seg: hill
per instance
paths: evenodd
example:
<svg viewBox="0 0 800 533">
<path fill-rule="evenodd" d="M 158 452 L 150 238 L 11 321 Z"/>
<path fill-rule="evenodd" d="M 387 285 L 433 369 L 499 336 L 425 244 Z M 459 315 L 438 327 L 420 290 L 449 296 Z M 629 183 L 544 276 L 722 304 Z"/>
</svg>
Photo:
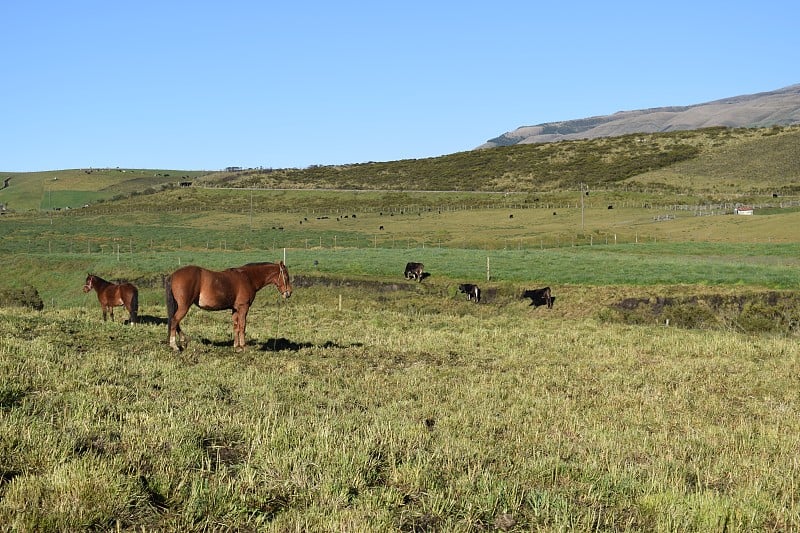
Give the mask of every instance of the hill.
<svg viewBox="0 0 800 533">
<path fill-rule="evenodd" d="M 273 169 L 211 174 L 197 181 L 208 186 L 312 189 L 316 188 L 418 191 L 540 192 L 578 189 L 582 184 L 595 189 L 643 188 L 702 194 L 739 194 L 745 192 L 774 192 L 787 193 L 800 191 L 800 161 L 791 156 L 800 144 L 800 126 L 774 128 L 713 128 L 541 144 L 523 144 L 462 152 L 434 158 L 332 166 L 316 166 L 305 169 Z M 677 170 L 666 180 L 665 175 L 652 173 L 673 168 Z"/>
<path fill-rule="evenodd" d="M 800 124 L 800 84 L 773 91 L 732 97 L 705 103 L 687 106 L 661 107 L 641 110 L 623 111 L 609 115 L 541 124 L 521 127 L 489 140 L 478 148 L 486 148 L 524 144 L 544 143 L 565 140 L 588 139 L 617 136 L 636 133 L 648 133 L 690 130 L 719 126 L 735 128 L 744 127 L 762 127 Z"/>
<path fill-rule="evenodd" d="M 800 190 L 800 160 L 793 156 L 800 145 L 800 126 L 767 128 L 713 128 L 539 144 L 523 144 L 463 152 L 433 158 L 328 166 L 314 166 L 303 169 L 254 169 L 210 173 L 206 172 L 119 169 L 54 171 L 33 173 L 0 173 L 9 186 L 0 189 L 0 206 L 12 211 L 63 209 L 177 188 L 188 182 L 197 187 L 214 188 L 367 190 L 381 192 L 419 192 L 428 191 L 530 193 L 537 197 L 569 192 L 584 187 L 614 191 L 641 191 L 700 196 L 712 202 L 748 194 L 765 196 L 797 194 Z"/>
<path fill-rule="evenodd" d="M 5 209 L 17 211 L 60 209 L 70 209 L 98 202 L 159 190 L 166 186 L 178 185 L 180 181 L 191 180 L 207 172 L 175 170 L 154 170 L 108 168 L 104 169 L 71 169 L 24 173 L 0 172 L 0 205 Z"/>
</svg>

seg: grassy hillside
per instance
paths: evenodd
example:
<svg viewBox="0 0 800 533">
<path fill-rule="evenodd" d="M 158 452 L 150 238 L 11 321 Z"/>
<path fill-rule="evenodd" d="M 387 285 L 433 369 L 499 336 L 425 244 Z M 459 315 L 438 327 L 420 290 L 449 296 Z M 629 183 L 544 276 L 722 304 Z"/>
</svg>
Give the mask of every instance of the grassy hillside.
<svg viewBox="0 0 800 533">
<path fill-rule="evenodd" d="M 208 173 L 197 171 L 145 170 L 127 169 L 68 169 L 43 172 L 21 173 L 0 172 L 0 184 L 7 180 L 8 186 L 0 190 L 0 203 L 6 205 L 7 209 L 18 211 L 77 208 L 87 204 L 123 197 L 136 193 L 160 191 L 164 186 L 177 186 L 179 181 L 190 180 Z"/>
<path fill-rule="evenodd" d="M 698 157 L 676 163 L 667 167 L 631 178 L 629 182 L 633 184 L 662 187 L 670 187 L 680 190 L 704 190 L 716 193 L 742 193 L 758 190 L 783 194 L 797 194 L 800 190 L 800 145 L 800 129 L 794 128 L 783 130 L 773 128 L 759 131 L 762 135 L 744 136 L 729 142 L 715 144 Z"/>
<path fill-rule="evenodd" d="M 15 211 L 73 208 L 102 201 L 158 192 L 177 187 L 180 182 L 191 181 L 195 186 L 282 189 L 341 189 L 387 191 L 440 191 L 526 193 L 531 195 L 529 200 L 555 201 L 566 192 L 580 189 L 642 192 L 659 197 L 696 196 L 685 201 L 665 199 L 671 203 L 711 202 L 750 196 L 792 195 L 800 192 L 800 159 L 794 156 L 800 143 L 800 127 L 775 127 L 759 129 L 733 129 L 719 128 L 534 145 L 520 145 L 464 152 L 433 158 L 335 166 L 315 166 L 304 169 L 254 169 L 237 172 L 212 172 L 114 169 L 86 169 L 28 173 L 0 173 L 10 186 L 0 190 L 0 203 Z M 390 203 L 402 203 L 403 198 L 395 196 Z"/>
<path fill-rule="evenodd" d="M 591 188 L 635 188 L 683 193 L 730 194 L 772 191 L 790 193 L 800 190 L 800 162 L 793 156 L 800 142 L 800 127 L 757 129 L 732 129 L 720 128 L 532 145 L 520 145 L 465 152 L 434 158 L 337 166 L 317 166 L 305 169 L 255 170 L 209 176 L 207 184 L 241 187 L 464 191 L 541 192 L 580 188 L 581 183 Z M 674 181 L 652 172 L 677 168 L 672 175 L 681 178 Z"/>
</svg>

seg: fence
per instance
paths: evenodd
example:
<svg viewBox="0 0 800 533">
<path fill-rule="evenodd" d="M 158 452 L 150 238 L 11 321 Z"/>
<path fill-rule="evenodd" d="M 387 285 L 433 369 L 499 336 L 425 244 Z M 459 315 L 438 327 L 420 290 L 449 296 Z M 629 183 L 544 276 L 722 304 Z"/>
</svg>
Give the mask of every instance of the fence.
<svg viewBox="0 0 800 533">
<path fill-rule="evenodd" d="M 474 239 L 469 235 L 449 238 L 392 235 L 364 232 L 361 228 L 337 233 L 336 228 L 314 229 L 311 237 L 308 232 L 299 230 L 286 231 L 278 226 L 258 231 L 227 231 L 208 229 L 177 228 L 172 232 L 174 238 L 132 236 L 128 237 L 88 236 L 84 233 L 60 236 L 50 239 L 32 239 L 24 246 L 7 242 L 0 244 L 0 249 L 8 252 L 113 254 L 119 257 L 125 254 L 187 250 L 246 251 L 275 251 L 285 248 L 292 249 L 385 248 L 390 249 L 447 248 L 451 247 L 492 250 L 511 249 L 546 249 L 579 246 L 638 244 L 657 242 L 654 232 L 611 232 L 533 234 L 518 238 Z M 289 208 L 278 211 L 271 209 L 257 211 L 258 215 L 287 213 L 302 214 L 304 218 L 356 218 L 362 214 L 415 215 L 424 213 L 468 211 L 491 208 L 563 210 L 581 208 L 580 203 L 522 203 L 509 201 L 506 205 L 490 202 L 434 206 L 415 204 L 380 209 L 365 205 L 355 213 L 350 208 Z M 86 216 L 145 217 L 151 213 L 163 216 L 180 213 L 203 213 L 207 210 L 200 206 L 185 206 L 168 209 L 131 209 L 127 212 L 101 204 L 90 208 L 48 212 L 51 224 L 79 227 L 72 221 Z M 651 218 L 655 224 L 676 220 L 675 211 L 691 212 L 696 216 L 731 214 L 740 203 L 730 203 L 695 205 L 686 204 L 652 207 L 646 203 L 621 202 L 612 205 L 616 208 L 645 208 L 658 212 Z M 799 207 L 799 200 L 783 200 L 773 203 L 755 204 L 755 209 Z M 250 207 L 232 210 L 221 209 L 223 213 L 253 215 Z M 583 209 L 606 209 L 606 204 L 585 202 Z"/>
</svg>

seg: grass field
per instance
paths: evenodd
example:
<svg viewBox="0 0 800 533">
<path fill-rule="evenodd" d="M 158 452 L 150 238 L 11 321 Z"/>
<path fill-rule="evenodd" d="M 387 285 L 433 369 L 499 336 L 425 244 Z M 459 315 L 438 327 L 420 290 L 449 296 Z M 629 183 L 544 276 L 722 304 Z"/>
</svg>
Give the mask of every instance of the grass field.
<svg viewBox="0 0 800 533">
<path fill-rule="evenodd" d="M 770 199 L 770 208 L 758 209 L 756 217 L 730 216 L 734 203 L 709 206 L 676 203 L 687 200 L 669 196 L 656 206 L 640 193 L 628 194 L 597 192 L 588 198 L 575 192 L 537 201 L 525 195 L 463 195 L 448 193 L 417 195 L 385 195 L 378 193 L 289 192 L 193 189 L 172 191 L 76 210 L 5 216 L 0 231 L 8 251 L 97 251 L 120 248 L 161 251 L 179 248 L 265 249 L 278 248 L 398 248 L 437 247 L 491 249 L 538 249 L 579 245 L 666 242 L 791 243 L 800 241 L 800 216 L 793 197 Z"/>
<path fill-rule="evenodd" d="M 739 531 L 796 529 L 800 524 L 797 496 L 798 358 L 794 339 L 776 335 L 755 339 L 732 332 L 611 324 L 578 317 L 579 291 L 562 290 L 554 310 L 532 309 L 522 301 L 475 305 L 457 296 L 432 298 L 427 292 L 365 294 L 361 288 L 315 286 L 299 290 L 283 305 L 268 287 L 251 313 L 248 351 L 232 352 L 229 314 L 194 311 L 183 326 L 194 341 L 178 356 L 168 350 L 162 305 L 146 304 L 140 312 L 146 322 L 134 327 L 101 322 L 96 302 L 43 312 L 0 309 L 4 333 L 0 343 L 1 522 L 20 530 L 120 529 L 318 531 L 365 530 L 540 530 Z"/>
<path fill-rule="evenodd" d="M 796 346 L 800 328 L 798 304 L 800 215 L 791 197 L 747 197 L 774 205 L 750 217 L 734 216 L 712 203 L 736 201 L 731 183 L 719 197 L 636 190 L 553 191 L 547 194 L 279 191 L 176 188 L 145 194 L 141 187 L 159 188 L 163 177 L 145 175 L 104 184 L 102 203 L 68 211 L 41 210 L 45 189 L 32 192 L 38 205 L 0 217 L 0 499 L 0 529 L 15 531 L 744 531 L 799 531 L 800 360 Z M 192 310 L 182 325 L 192 341 L 177 354 L 168 348 L 162 277 L 189 263 L 218 269 L 285 258 L 296 289 L 287 302 L 270 286 L 259 293 L 248 319 L 246 352 L 233 351 L 230 313 Z M 110 280 L 130 279 L 140 287 L 140 323 L 103 322 L 96 295 L 79 290 L 89 271 Z M 699 173 L 717 176 L 719 160 L 698 167 L 685 161 L 648 175 L 655 187 L 668 170 L 688 183 Z M 548 284 L 556 298 L 553 309 L 533 306 L 521 293 Z M 429 276 L 421 284 L 401 277 L 406 261 L 422 261 Z M 53 193 L 78 200 L 89 174 L 76 172 L 73 184 Z M 479 283 L 485 298 L 478 305 L 456 291 L 461 282 Z M 33 292 L 43 303 L 41 312 L 29 308 Z M 747 138 L 714 139 L 730 148 Z"/>
<path fill-rule="evenodd" d="M 187 262 L 218 268 L 283 257 L 283 248 L 253 239 L 241 247 L 203 246 L 203 218 L 190 213 L 177 225 L 143 224 L 149 217 L 97 216 L 3 219 L 4 285 L 37 287 L 45 310 L 0 309 L 3 335 L 0 342 L 0 522 L 19 530 L 369 530 L 388 531 L 567 530 L 710 531 L 792 530 L 800 527 L 796 466 L 798 392 L 797 311 L 758 304 L 759 295 L 776 291 L 792 302 L 798 281 L 796 243 L 746 243 L 741 235 L 714 242 L 651 242 L 518 249 L 439 247 L 304 247 L 285 250 L 296 289 L 287 303 L 269 286 L 258 297 L 249 319 L 247 352 L 233 352 L 230 315 L 193 310 L 183 325 L 193 342 L 179 355 L 168 349 L 161 277 Z M 95 296 L 79 292 L 87 271 L 136 281 L 141 287 L 141 325 L 102 322 Z M 677 304 L 659 315 L 630 316 L 616 306 L 628 298 L 657 302 L 686 296 L 710 302 L 727 297 L 742 314 L 700 322 L 711 308 Z M 550 284 L 557 299 L 554 309 L 535 308 L 519 296 L 524 289 Z M 431 276 L 421 283 L 402 280 L 402 267 L 409 259 L 424 261 Z M 484 289 L 484 303 L 470 304 L 455 288 L 462 281 L 478 282 Z M 242 224 L 242 216 L 211 214 L 217 232 Z M 464 223 L 475 210 L 444 214 L 439 231 Z M 73 238 L 73 251 L 45 249 L 44 230 L 54 242 Z M 781 321 L 786 329 L 747 331 L 748 323 L 762 326 Z M 729 224 L 739 219 L 719 216 L 689 219 Z M 505 210 L 478 211 L 506 223 Z M 141 246 L 142 236 L 175 245 Z M 264 228 L 272 215 L 257 215 L 252 223 Z"/>
<path fill-rule="evenodd" d="M 55 171 L 24 173 L 0 172 L 3 181 L 8 180 L 8 187 L 0 190 L 0 203 L 17 212 L 80 208 L 85 205 L 142 192 L 146 190 L 161 190 L 164 185 L 175 186 L 179 180 L 191 180 L 208 172 L 137 169 L 71 169 Z"/>
</svg>

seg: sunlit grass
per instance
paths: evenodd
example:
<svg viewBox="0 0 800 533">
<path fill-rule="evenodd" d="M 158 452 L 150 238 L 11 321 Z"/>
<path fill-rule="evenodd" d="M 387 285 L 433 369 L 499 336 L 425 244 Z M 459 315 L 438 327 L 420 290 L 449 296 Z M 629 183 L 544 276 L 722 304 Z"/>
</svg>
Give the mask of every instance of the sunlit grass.
<svg viewBox="0 0 800 533">
<path fill-rule="evenodd" d="M 167 348 L 164 324 L 114 325 L 83 309 L 37 312 L 0 310 L 5 334 L 0 343 L 0 381 L 4 390 L 0 430 L 3 446 L 0 516 L 4 522 L 24 529 L 135 528 L 199 529 L 212 527 L 337 530 L 435 527 L 454 531 L 480 528 L 615 529 L 707 531 L 726 525 L 730 531 L 800 527 L 795 499 L 798 396 L 796 378 L 800 365 L 792 339 L 769 336 L 756 341 L 734 333 L 612 325 L 524 307 L 475 305 L 457 298 L 438 312 L 409 315 L 396 303 L 363 309 L 349 292 L 341 312 L 334 291 L 306 289 L 309 294 L 279 306 L 267 298 L 254 308 L 248 330 L 249 349 L 240 355 L 232 352 L 230 315 L 193 310 L 184 325 L 193 342 L 178 356 Z M 157 315 L 157 308 L 144 308 L 143 315 Z"/>
</svg>

